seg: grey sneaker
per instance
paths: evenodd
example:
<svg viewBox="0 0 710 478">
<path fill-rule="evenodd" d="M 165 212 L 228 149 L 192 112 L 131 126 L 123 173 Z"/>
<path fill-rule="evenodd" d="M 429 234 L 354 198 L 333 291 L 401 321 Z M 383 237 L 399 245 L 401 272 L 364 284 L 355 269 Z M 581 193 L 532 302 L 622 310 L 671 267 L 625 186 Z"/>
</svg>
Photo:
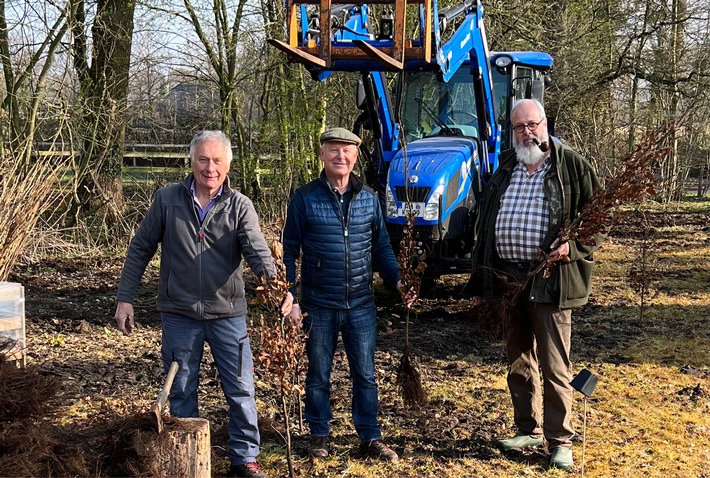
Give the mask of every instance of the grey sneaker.
<svg viewBox="0 0 710 478">
<path fill-rule="evenodd" d="M 511 438 L 497 441 L 498 447 L 504 451 L 519 450 L 540 446 L 543 444 L 543 437 L 537 438 L 531 435 L 520 434 Z"/>
<path fill-rule="evenodd" d="M 397 462 L 399 458 L 396 452 L 384 444 L 382 440 L 373 440 L 368 442 L 362 442 L 360 446 L 361 452 L 367 456 L 380 459 L 384 461 L 393 462 Z"/>
<path fill-rule="evenodd" d="M 549 465 L 552 468 L 556 468 L 561 469 L 567 471 L 572 471 L 573 467 L 573 456 L 571 448 L 558 447 L 552 450 L 551 458 Z"/>
<path fill-rule="evenodd" d="M 329 456 L 328 436 L 316 436 L 311 438 L 307 450 L 308 455 L 315 458 L 325 458 Z"/>
</svg>

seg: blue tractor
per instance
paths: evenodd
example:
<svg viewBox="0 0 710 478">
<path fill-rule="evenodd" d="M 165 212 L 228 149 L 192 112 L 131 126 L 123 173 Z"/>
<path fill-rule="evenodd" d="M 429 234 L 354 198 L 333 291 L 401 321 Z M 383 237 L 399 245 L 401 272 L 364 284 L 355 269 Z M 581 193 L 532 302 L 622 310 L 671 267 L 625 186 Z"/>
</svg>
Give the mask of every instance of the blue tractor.
<svg viewBox="0 0 710 478">
<path fill-rule="evenodd" d="M 552 63 L 551 55 L 538 52 L 489 52 L 483 22 L 483 7 L 479 1 L 471 0 L 439 11 L 437 0 L 420 0 L 410 3 L 415 10 L 408 13 L 407 0 L 378 0 L 373 3 L 380 7 L 379 31 L 373 32 L 368 4 L 341 4 L 336 0 L 287 0 L 289 41 L 269 40 L 271 44 L 285 52 L 292 61 L 304 64 L 315 80 L 323 80 L 336 71 L 360 72 L 355 102 L 362 111 L 352 129 L 360 135 L 363 129 L 371 131 L 372 141 L 361 153 L 365 160 L 365 180 L 380 193 L 393 246 L 397 250 L 409 214 L 415 214 L 414 238 L 421 252 L 426 254 L 426 280 L 445 274 L 469 273 L 471 269 L 470 255 L 479 196 L 488 178 L 497 167 L 500 150 L 511 146 L 510 110 L 515 99 L 534 98 L 542 102 L 544 89 Z M 441 38 L 452 23 L 456 28 L 446 41 Z M 415 29 L 406 24 L 413 18 L 419 18 Z M 393 88 L 388 87 L 388 78 L 396 77 Z M 417 31 L 414 38 L 407 37 L 406 31 Z"/>
</svg>

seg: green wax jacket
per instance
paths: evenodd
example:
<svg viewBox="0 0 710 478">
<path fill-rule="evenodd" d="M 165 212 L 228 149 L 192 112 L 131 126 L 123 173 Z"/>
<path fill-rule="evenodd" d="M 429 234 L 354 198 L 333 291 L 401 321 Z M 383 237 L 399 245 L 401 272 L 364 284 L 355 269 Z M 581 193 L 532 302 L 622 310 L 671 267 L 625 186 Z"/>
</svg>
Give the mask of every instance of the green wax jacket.
<svg viewBox="0 0 710 478">
<path fill-rule="evenodd" d="M 575 218 L 600 184 L 592 167 L 583 157 L 565 145 L 551 140 L 552 167 L 544 179 L 544 189 L 550 205 L 550 228 L 540 248 L 547 252 L 566 222 Z M 512 172 L 517 160 L 514 148 L 502 153 L 499 167 L 492 176 L 485 191 L 477 226 L 473 257 L 474 263 L 473 288 L 484 295 L 497 295 L 503 292 L 492 270 L 498 258 L 495 243 L 495 224 L 501 199 L 510 183 Z M 569 264 L 559 261 L 548 278 L 544 278 L 542 271 L 533 277 L 529 297 L 530 302 L 558 304 L 560 308 L 570 308 L 584 305 L 588 300 L 591 289 L 591 276 L 593 265 L 593 252 L 605 237 L 598 233 L 593 247 L 570 240 Z"/>
</svg>

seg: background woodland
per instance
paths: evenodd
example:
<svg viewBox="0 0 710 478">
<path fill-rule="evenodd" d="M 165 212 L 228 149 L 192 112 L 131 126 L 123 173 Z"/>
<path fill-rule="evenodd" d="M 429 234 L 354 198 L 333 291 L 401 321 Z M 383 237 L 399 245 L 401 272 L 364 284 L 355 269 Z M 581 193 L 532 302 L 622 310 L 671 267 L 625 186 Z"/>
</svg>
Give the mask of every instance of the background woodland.
<svg viewBox="0 0 710 478">
<path fill-rule="evenodd" d="M 285 38 L 284 2 L 272 0 L 142 0 L 78 0 L 38 2 L 27 0 L 0 0 L 0 60 L 2 64 L 0 143 L 4 210 L 12 211 L 32 196 L 33 209 L 19 208 L 24 220 L 5 228 L 31 230 L 39 220 L 40 229 L 69 231 L 99 243 L 124 244 L 143 211 L 131 211 L 121 170 L 125 144 L 187 144 L 194 133 L 205 128 L 222 128 L 232 137 L 235 153 L 231 176 L 238 188 L 257 200 L 269 187 L 276 200 L 263 201 L 264 214 L 281 215 L 280 206 L 295 187 L 312 178 L 319 168 L 315 153 L 317 135 L 327 125 L 351 127 L 357 113 L 354 106 L 354 86 L 358 75 L 337 74 L 322 83 L 314 82 L 302 66 L 289 64 L 284 55 L 266 44 L 265 38 Z M 708 0 L 608 0 L 508 1 L 492 0 L 484 2 L 490 50 L 538 50 L 550 52 L 555 61 L 546 98 L 548 114 L 556 118 L 556 135 L 586 155 L 604 177 L 614 173 L 624 155 L 643 134 L 654 127 L 671 122 L 678 124 L 669 157 L 658 168 L 658 199 L 662 202 L 680 199 L 690 186 L 699 195 L 706 194 L 710 154 L 710 25 Z M 29 170 L 47 186 L 41 195 L 34 183 L 20 188 L 11 177 L 27 178 Z M 5 249 L 15 249 L 12 238 L 5 237 Z M 156 184 L 141 192 L 147 200 Z"/>
</svg>

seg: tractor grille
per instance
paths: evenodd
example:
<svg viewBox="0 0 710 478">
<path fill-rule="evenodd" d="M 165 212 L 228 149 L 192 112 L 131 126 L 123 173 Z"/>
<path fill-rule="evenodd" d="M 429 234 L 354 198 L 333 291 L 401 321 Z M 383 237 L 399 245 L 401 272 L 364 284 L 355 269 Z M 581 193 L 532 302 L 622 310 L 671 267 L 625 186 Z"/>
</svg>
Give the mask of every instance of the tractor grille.
<svg viewBox="0 0 710 478">
<path fill-rule="evenodd" d="M 409 191 L 411 202 L 425 202 L 430 192 L 431 187 L 409 187 L 408 189 Z M 402 202 L 407 201 L 407 197 L 406 188 L 403 186 L 395 186 L 395 190 L 396 196 L 398 201 Z"/>
</svg>

